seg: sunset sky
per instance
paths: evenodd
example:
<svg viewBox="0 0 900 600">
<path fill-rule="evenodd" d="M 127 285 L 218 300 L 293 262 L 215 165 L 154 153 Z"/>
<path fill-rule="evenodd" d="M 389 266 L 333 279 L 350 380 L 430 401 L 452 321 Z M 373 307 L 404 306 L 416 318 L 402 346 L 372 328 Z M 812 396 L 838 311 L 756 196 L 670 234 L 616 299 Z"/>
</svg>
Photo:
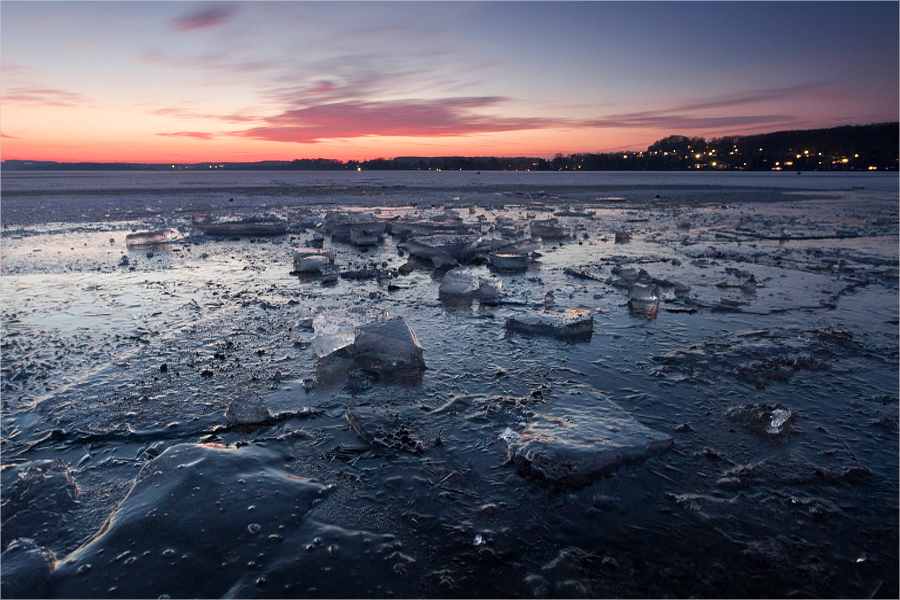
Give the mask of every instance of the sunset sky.
<svg viewBox="0 0 900 600">
<path fill-rule="evenodd" d="M 708 137 L 899 120 L 898 2 L 452 2 L 268 2 L 24 2 L 4 0 L 0 6 L 0 122 L 2 159 L 150 162 L 248 161 L 322 157 L 342 160 L 402 156 L 530 156 L 645 149 L 656 140 L 674 134 Z"/>
</svg>

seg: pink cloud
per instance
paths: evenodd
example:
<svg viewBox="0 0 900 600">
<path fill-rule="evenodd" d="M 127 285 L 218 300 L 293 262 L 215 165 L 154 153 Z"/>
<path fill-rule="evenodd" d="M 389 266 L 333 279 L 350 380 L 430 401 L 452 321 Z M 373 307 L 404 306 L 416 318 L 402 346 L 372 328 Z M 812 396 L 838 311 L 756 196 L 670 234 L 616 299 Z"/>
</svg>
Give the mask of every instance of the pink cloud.
<svg viewBox="0 0 900 600">
<path fill-rule="evenodd" d="M 317 86 L 312 89 L 312 92 L 315 93 L 322 94 L 334 92 L 337 88 L 334 82 L 328 81 L 322 81 L 318 82 Z"/>
<path fill-rule="evenodd" d="M 500 104 L 502 98 L 485 97 L 481 98 L 458 98 L 428 101 L 350 102 L 333 103 L 288 111 L 268 119 L 267 124 L 235 134 L 245 137 L 273 141 L 310 143 L 326 139 L 377 136 L 441 137 L 480 133 L 539 129 L 563 124 L 557 120 L 493 117 L 475 114 L 471 110 Z"/>
<path fill-rule="evenodd" d="M 186 31 L 217 26 L 229 20 L 235 12 L 235 8 L 232 6 L 219 5 L 208 8 L 174 19 L 173 24 L 174 28 L 178 31 Z"/>
<path fill-rule="evenodd" d="M 185 132 L 159 133 L 155 134 L 159 136 L 172 137 L 185 137 L 206 140 L 210 140 L 214 138 L 214 134 L 206 132 L 194 132 L 186 131 Z"/>
<path fill-rule="evenodd" d="M 7 139 L 21 139 L 21 138 L 14 136 L 6 134 L 0 133 L 0 138 Z"/>
<path fill-rule="evenodd" d="M 88 100 L 85 96 L 80 94 L 58 89 L 24 85 L 16 87 L 2 95 L 3 101 L 31 105 L 46 106 L 69 107 L 87 104 Z"/>
</svg>

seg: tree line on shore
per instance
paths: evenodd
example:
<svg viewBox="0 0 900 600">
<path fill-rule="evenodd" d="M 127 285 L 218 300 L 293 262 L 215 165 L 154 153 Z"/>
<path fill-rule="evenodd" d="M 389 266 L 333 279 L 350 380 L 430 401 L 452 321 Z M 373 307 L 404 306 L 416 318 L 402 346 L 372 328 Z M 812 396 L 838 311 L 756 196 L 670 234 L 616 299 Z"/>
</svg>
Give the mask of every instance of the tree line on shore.
<svg viewBox="0 0 900 600">
<path fill-rule="evenodd" d="M 165 170 L 180 169 L 203 170 L 217 169 L 238 170 L 436 170 L 495 171 L 645 171 L 728 170 L 765 171 L 780 170 L 809 171 L 897 171 L 900 124 L 893 122 L 878 124 L 768 133 L 748 136 L 729 136 L 710 139 L 673 135 L 655 142 L 645 151 L 629 151 L 557 155 L 551 159 L 528 157 L 466 157 L 462 156 L 381 158 L 363 161 L 342 161 L 322 158 L 285 161 L 153 164 L 139 163 L 105 163 L 8 160 L 2 162 L 2 170 Z"/>
</svg>

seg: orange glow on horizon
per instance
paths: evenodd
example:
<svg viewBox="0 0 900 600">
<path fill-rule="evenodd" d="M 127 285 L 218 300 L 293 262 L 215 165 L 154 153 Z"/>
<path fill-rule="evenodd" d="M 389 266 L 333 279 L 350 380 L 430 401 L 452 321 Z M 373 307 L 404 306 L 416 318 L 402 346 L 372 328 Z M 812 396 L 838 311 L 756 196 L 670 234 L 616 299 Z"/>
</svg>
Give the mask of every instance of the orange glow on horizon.
<svg viewBox="0 0 900 600">
<path fill-rule="evenodd" d="M 54 139 L 28 139 L 4 136 L 0 150 L 2 160 L 24 160 L 70 162 L 187 163 L 218 162 L 248 162 L 318 158 L 337 160 L 342 162 L 404 156 L 492 156 L 503 157 L 522 156 L 551 159 L 557 154 L 592 153 L 606 152 L 608 147 L 617 150 L 643 150 L 657 138 L 636 142 L 626 132 L 536 130 L 451 137 L 421 138 L 371 136 L 306 144 L 257 140 L 230 136 L 217 137 L 212 140 L 151 135 L 143 136 L 132 141 L 108 137 L 89 139 L 58 137 Z"/>
</svg>

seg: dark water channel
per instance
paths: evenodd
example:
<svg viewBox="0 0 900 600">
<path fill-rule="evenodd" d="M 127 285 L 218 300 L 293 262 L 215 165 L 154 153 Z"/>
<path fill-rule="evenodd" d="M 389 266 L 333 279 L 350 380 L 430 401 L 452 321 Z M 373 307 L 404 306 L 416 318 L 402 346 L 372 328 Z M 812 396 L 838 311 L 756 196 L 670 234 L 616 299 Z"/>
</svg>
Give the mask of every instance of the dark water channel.
<svg viewBox="0 0 900 600">
<path fill-rule="evenodd" d="M 689 179 L 652 174 L 643 179 L 474 179 L 434 182 L 403 173 L 341 187 L 336 180 L 269 181 L 256 174 L 189 186 L 135 174 L 133 181 L 12 180 L 4 174 L 2 257 L 2 595 L 62 597 L 898 597 L 898 205 L 897 180 L 808 178 L 807 186 L 781 179 Z M 277 215 L 291 223 L 349 206 L 379 211 L 380 216 L 440 216 L 449 206 L 487 238 L 504 221 L 528 222 L 558 214 L 575 236 L 545 242 L 524 273 L 497 272 L 478 258 L 469 266 L 475 275 L 503 281 L 500 305 L 439 300 L 442 271 L 422 263 L 387 280 L 340 277 L 334 285 L 293 273 L 292 248 L 312 244 L 314 230 L 295 227 L 284 236 L 210 238 L 195 225 L 203 215 Z M 644 426 L 672 438 L 672 446 L 577 481 L 544 481 L 508 455 L 507 431 L 520 432 L 542 415 L 561 410 L 591 421 L 610 406 L 616 406 Z M 421 344 L 427 369 L 416 377 L 385 380 L 360 371 L 324 373 L 313 349 L 310 318 L 352 308 L 376 309 L 405 320 Z M 554 311 L 588 308 L 595 320 L 590 338 L 560 339 L 508 331 L 506 317 L 543 310 L 550 294 Z M 398 236 L 388 236 L 366 251 L 325 236 L 339 270 L 397 270 L 411 259 Z M 634 311 L 621 276 L 629 267 L 690 289 L 663 287 L 657 312 Z M 179 236 L 163 247 L 126 249 L 126 233 L 166 226 Z M 274 418 L 238 426 L 224 416 L 230 406 L 261 403 Z M 367 424 L 388 423 L 391 435 L 371 445 L 348 422 L 348 408 Z M 759 287 L 751 292 L 740 286 L 750 274 Z M 616 244 L 614 232 L 629 231 L 630 241 Z M 55 207 L 41 220 L 36 204 Z"/>
</svg>

